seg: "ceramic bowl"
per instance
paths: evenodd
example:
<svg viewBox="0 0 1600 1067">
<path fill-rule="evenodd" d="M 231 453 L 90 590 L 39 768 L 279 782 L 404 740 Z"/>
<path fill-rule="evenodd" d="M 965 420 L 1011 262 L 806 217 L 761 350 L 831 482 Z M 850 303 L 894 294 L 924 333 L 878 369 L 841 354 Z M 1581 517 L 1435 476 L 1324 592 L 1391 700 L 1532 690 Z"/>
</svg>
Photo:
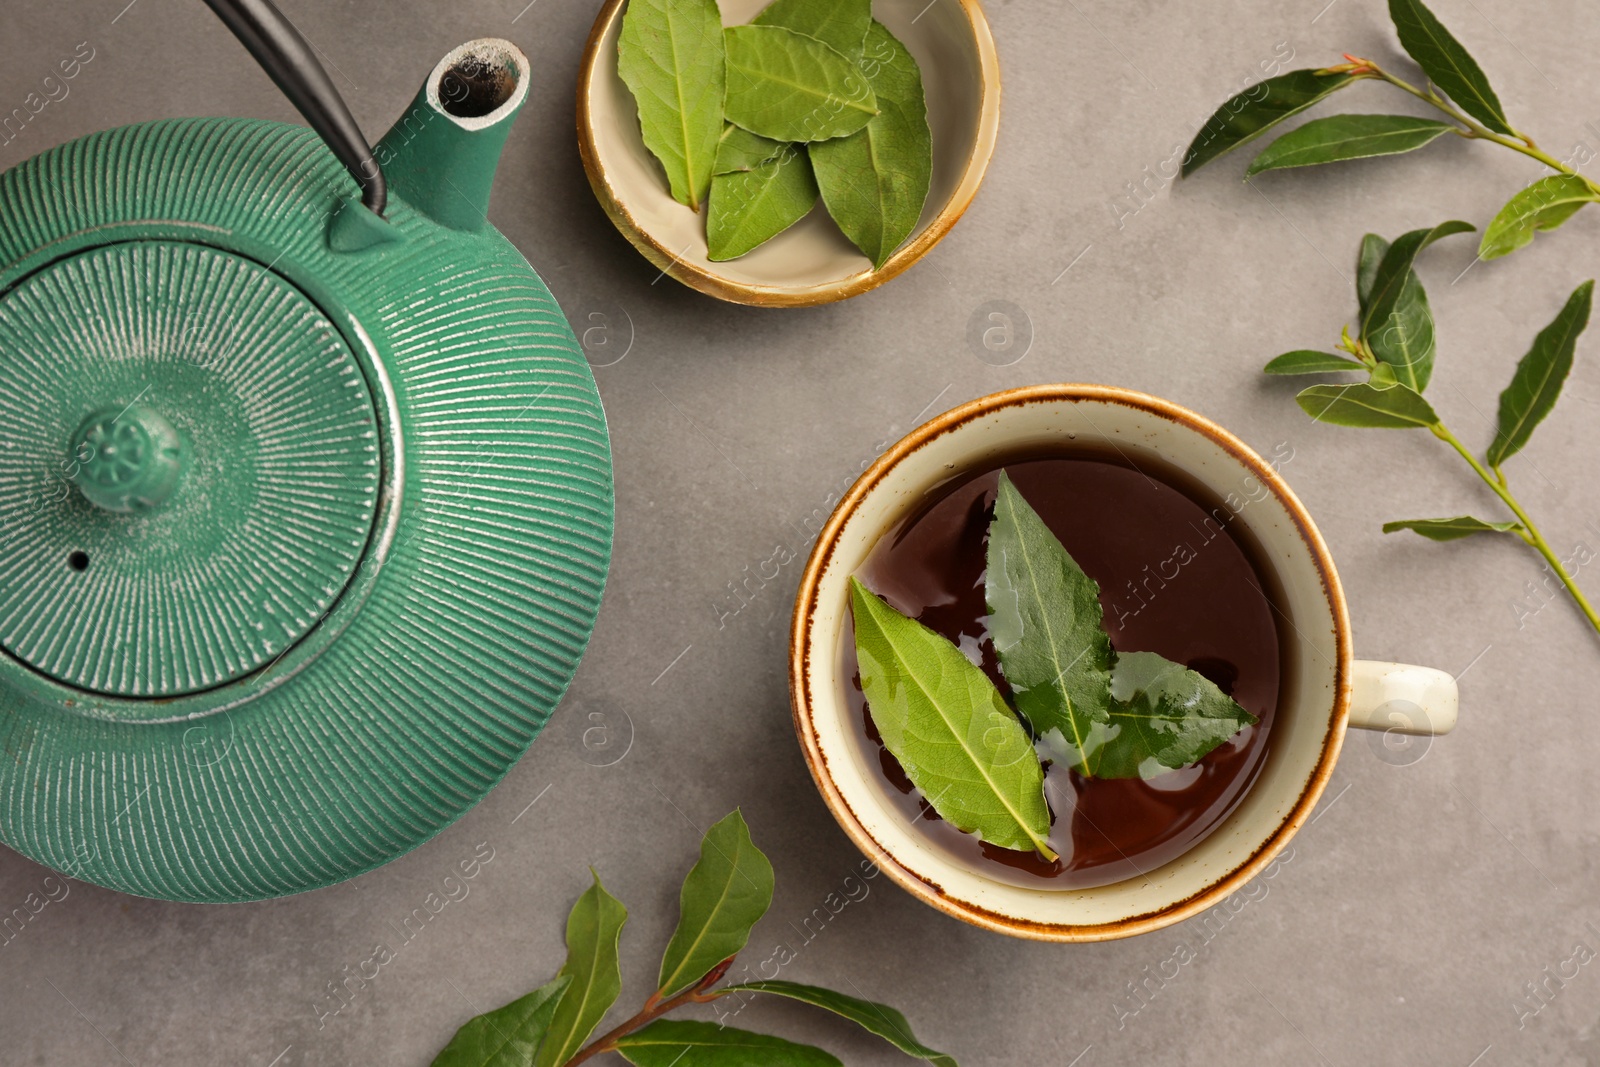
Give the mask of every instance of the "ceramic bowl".
<svg viewBox="0 0 1600 1067">
<path fill-rule="evenodd" d="M 861 475 L 822 530 L 801 581 L 793 618 L 790 677 L 796 729 L 805 758 L 827 805 L 848 835 L 891 878 L 931 905 L 957 918 L 1013 936 L 1060 941 L 1106 940 L 1151 931 L 1216 907 L 1269 866 L 1312 812 L 1331 774 L 1348 725 L 1401 734 L 1444 734 L 1454 725 L 1457 696 L 1454 678 L 1439 670 L 1352 659 L 1348 614 L 1337 574 L 1316 525 L 1275 469 L 1227 430 L 1175 404 L 1135 392 L 1103 386 L 1063 384 L 1028 387 L 983 397 L 948 412 L 911 432 Z M 878 768 L 878 754 L 860 742 L 844 669 L 849 580 L 879 541 L 953 479 L 1001 465 L 1012 456 L 1113 447 L 1135 466 L 1147 455 L 1206 487 L 1232 514 L 1213 512 L 1237 537 L 1253 544 L 1279 616 L 1280 692 L 1268 754 L 1249 790 L 1216 829 L 1184 854 L 1140 876 L 1092 888 L 1020 887 L 938 848 L 910 824 Z"/>
<path fill-rule="evenodd" d="M 1000 86 L 994 43 L 978 0 L 878 0 L 873 15 L 903 42 L 921 67 L 933 140 L 934 161 L 931 188 L 917 229 L 879 270 L 849 242 L 820 204 L 806 217 L 770 241 L 736 260 L 718 263 L 709 260 L 704 217 L 671 199 L 663 171 L 642 142 L 634 99 L 616 71 L 617 42 L 626 0 L 608 0 L 593 26 L 580 71 L 577 95 L 577 129 L 582 160 L 597 199 L 622 234 L 664 273 L 697 290 L 728 301 L 759 306 L 808 306 L 839 300 L 865 292 L 897 276 L 926 254 L 954 225 L 974 197 L 992 153 L 998 131 Z M 725 25 L 746 24 L 766 5 L 767 0 L 720 0 Z"/>
</svg>

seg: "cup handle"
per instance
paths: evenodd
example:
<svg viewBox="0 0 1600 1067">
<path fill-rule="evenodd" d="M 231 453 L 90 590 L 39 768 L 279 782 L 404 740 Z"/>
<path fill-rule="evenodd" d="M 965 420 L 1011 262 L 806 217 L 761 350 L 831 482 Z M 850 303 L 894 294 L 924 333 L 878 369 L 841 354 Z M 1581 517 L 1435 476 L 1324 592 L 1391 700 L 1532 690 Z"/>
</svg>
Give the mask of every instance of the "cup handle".
<svg viewBox="0 0 1600 1067">
<path fill-rule="evenodd" d="M 1349 727 L 1413 735 L 1441 735 L 1450 732 L 1457 722 L 1458 688 L 1454 677 L 1438 669 L 1389 662 L 1358 660 L 1353 663 L 1349 717 Z"/>
</svg>

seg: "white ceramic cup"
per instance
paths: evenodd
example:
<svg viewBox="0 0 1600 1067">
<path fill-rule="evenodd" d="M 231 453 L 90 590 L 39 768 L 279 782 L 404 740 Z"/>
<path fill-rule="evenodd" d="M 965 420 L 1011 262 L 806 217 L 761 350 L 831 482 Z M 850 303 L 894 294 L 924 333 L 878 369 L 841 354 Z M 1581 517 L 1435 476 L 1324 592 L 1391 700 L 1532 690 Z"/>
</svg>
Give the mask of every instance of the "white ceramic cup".
<svg viewBox="0 0 1600 1067">
<path fill-rule="evenodd" d="M 1406 734 L 1444 734 L 1454 726 L 1458 691 L 1451 675 L 1428 668 L 1353 659 L 1347 609 L 1334 565 L 1312 519 L 1273 467 L 1225 429 L 1184 408 L 1147 395 L 1105 386 L 1062 384 L 1029 387 L 982 397 L 913 430 L 869 468 L 841 501 L 821 534 L 801 581 L 791 634 L 791 691 L 796 728 L 809 767 L 829 808 L 855 843 L 899 884 L 940 910 L 983 927 L 1016 936 L 1062 941 L 1104 940 L 1157 930 L 1214 906 L 1266 867 L 1308 818 L 1329 779 L 1348 726 Z M 873 752 L 863 750 L 850 717 L 842 644 L 849 607 L 847 578 L 861 567 L 880 538 L 954 477 L 992 468 L 1018 455 L 1085 449 L 1115 447 L 1132 463 L 1152 455 L 1203 485 L 1233 510 L 1232 527 L 1255 541 L 1276 582 L 1287 635 L 1272 746 L 1258 777 L 1223 823 L 1191 850 L 1142 877 L 1088 889 L 1025 888 L 993 879 L 982 869 L 959 862 L 917 832 L 892 801 Z"/>
</svg>

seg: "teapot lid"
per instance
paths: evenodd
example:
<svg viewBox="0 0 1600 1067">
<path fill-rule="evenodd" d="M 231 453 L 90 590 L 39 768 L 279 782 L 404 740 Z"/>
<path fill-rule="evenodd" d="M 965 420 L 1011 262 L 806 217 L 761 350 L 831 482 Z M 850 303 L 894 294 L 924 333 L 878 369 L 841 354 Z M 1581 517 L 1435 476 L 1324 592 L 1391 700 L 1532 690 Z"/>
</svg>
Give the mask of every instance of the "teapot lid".
<svg viewBox="0 0 1600 1067">
<path fill-rule="evenodd" d="M 306 634 L 327 612 L 353 575 L 371 532 L 379 485 L 379 452 L 373 399 L 353 353 L 320 309 L 282 278 L 236 255 L 186 242 L 120 242 L 53 262 L 0 297 L 0 350 L 6 354 L 0 397 L 11 445 L 0 453 L 0 481 L 38 487 L 10 528 L 0 567 L 0 648 L 44 675 L 87 692 L 124 697 L 176 697 L 230 682 L 267 665 Z"/>
</svg>

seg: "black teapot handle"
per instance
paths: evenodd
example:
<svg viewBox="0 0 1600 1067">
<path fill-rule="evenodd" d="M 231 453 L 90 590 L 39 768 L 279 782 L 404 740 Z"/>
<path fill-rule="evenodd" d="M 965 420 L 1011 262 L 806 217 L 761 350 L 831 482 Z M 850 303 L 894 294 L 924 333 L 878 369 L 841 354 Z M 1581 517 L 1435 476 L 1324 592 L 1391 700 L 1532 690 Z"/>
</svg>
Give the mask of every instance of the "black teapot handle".
<svg viewBox="0 0 1600 1067">
<path fill-rule="evenodd" d="M 387 202 L 387 185 L 373 152 L 346 105 L 309 46 L 290 21 L 268 0 L 205 0 L 275 82 L 361 186 L 365 206 L 381 217 Z"/>
</svg>

